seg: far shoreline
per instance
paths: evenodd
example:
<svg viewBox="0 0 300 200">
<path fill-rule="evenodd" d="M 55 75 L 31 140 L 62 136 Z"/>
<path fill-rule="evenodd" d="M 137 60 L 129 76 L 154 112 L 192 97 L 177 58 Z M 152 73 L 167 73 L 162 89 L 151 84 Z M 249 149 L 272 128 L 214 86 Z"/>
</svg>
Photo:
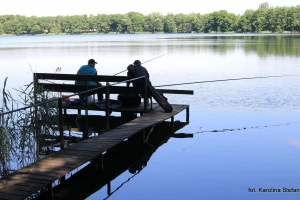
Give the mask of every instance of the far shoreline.
<svg viewBox="0 0 300 200">
<path fill-rule="evenodd" d="M 206 33 L 202 32 L 180 33 L 170 33 L 158 32 L 154 33 L 150 32 L 146 32 L 126 33 L 119 33 L 115 32 L 103 33 L 79 33 L 75 34 L 67 33 L 60 33 L 54 34 L 56 33 L 42 34 L 26 34 L 18 35 L 8 34 L 4 34 L 0 35 L 0 37 L 17 36 L 49 36 L 68 35 L 112 35 L 144 35 L 149 34 L 153 35 L 158 34 L 172 35 L 179 34 L 208 34 L 206 35 L 215 34 L 237 34 L 241 35 L 258 34 L 265 34 L 280 35 L 284 34 L 289 35 L 300 35 L 300 33 L 298 32 L 289 32 L 291 31 L 278 32 L 264 31 L 259 33 L 253 32 L 242 33 L 232 32 L 212 32 Z"/>
</svg>

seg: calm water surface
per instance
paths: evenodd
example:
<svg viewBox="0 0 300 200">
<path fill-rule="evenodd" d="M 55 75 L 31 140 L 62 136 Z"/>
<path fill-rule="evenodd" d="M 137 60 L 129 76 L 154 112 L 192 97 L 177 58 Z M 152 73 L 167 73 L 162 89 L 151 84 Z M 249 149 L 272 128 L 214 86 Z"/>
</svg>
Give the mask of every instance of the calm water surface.
<svg viewBox="0 0 300 200">
<path fill-rule="evenodd" d="M 296 193 L 260 193 L 259 188 L 300 188 L 299 158 L 300 154 L 300 77 L 289 77 L 220 82 L 169 87 L 165 88 L 194 90 L 194 96 L 174 95 L 166 95 L 171 103 L 190 104 L 191 113 L 189 125 L 177 132 L 194 134 L 193 138 L 180 139 L 172 138 L 155 152 L 149 160 L 146 168 L 110 197 L 110 199 L 275 199 L 299 199 L 300 192 Z M 231 35 L 195 34 L 163 35 L 96 35 L 0 37 L 0 84 L 8 77 L 8 88 L 17 88 L 32 81 L 32 72 L 54 73 L 57 67 L 61 67 L 61 73 L 76 73 L 79 67 L 86 63 L 88 59 L 93 58 L 100 63 L 96 66 L 98 74 L 111 75 L 120 72 L 137 58 L 143 62 L 164 54 L 168 54 L 144 65 L 149 71 L 152 84 L 156 86 L 175 83 L 229 79 L 249 77 L 285 75 L 300 75 L 300 35 L 245 35 L 235 34 Z M 112 191 L 133 175 L 128 172 L 124 173 L 111 182 Z M 105 187 L 91 195 L 88 199 L 104 199 L 108 195 Z M 185 121 L 185 112 L 175 116 L 176 120 Z M 255 193 L 248 192 L 248 188 L 256 189 Z"/>
</svg>

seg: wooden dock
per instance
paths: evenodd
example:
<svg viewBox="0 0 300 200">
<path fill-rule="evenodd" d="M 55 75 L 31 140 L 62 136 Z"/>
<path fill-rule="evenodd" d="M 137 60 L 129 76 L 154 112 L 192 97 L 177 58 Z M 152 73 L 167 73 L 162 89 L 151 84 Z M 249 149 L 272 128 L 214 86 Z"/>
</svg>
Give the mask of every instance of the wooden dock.
<svg viewBox="0 0 300 200">
<path fill-rule="evenodd" d="M 60 178 L 61 181 L 65 180 L 65 175 L 77 168 L 88 162 L 100 158 L 100 161 L 104 153 L 133 135 L 144 130 L 144 134 L 146 128 L 151 127 L 168 119 L 171 118 L 171 123 L 174 122 L 174 116 L 180 112 L 186 109 L 186 120 L 189 121 L 189 105 L 173 105 L 173 112 L 169 113 L 165 113 L 161 107 L 156 108 L 144 115 L 118 127 L 93 138 L 84 141 L 52 154 L 15 172 L 10 175 L 0 179 L 0 199 L 7 200 L 24 199 L 33 194 L 44 191 L 48 191 L 50 196 L 52 196 L 52 183 Z M 147 134 L 151 134 L 151 131 Z"/>
</svg>

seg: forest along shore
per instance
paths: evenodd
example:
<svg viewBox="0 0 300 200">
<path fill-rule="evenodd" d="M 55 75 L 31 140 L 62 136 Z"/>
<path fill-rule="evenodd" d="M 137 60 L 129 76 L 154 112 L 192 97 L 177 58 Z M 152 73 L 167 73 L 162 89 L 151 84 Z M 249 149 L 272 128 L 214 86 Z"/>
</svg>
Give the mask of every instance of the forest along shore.
<svg viewBox="0 0 300 200">
<path fill-rule="evenodd" d="M 174 14 L 170 13 L 163 15 L 157 12 L 153 12 L 147 15 L 137 12 L 129 12 L 125 14 L 100 14 L 87 16 L 87 15 L 62 16 L 50 17 L 36 17 L 34 16 L 28 17 L 17 15 L 4 15 L 0 16 L 0 35 L 25 35 L 48 34 L 59 34 L 104 33 L 127 33 L 131 34 L 144 33 L 261 33 L 265 32 L 270 33 L 300 33 L 300 5 L 296 5 L 291 7 L 272 7 L 267 3 L 263 3 L 259 5 L 257 10 L 246 10 L 243 15 L 238 15 L 222 10 L 206 14 L 195 13 L 187 14 Z"/>
</svg>

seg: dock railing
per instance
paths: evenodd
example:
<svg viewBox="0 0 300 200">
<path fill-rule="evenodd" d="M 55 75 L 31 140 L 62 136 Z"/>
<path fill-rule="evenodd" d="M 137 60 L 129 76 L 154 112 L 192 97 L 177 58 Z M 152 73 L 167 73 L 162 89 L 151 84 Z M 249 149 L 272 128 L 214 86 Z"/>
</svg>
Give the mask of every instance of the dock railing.
<svg viewBox="0 0 300 200">
<path fill-rule="evenodd" d="M 105 123 L 106 131 L 110 130 L 109 129 L 109 119 L 110 111 L 109 104 L 110 90 L 111 88 L 116 91 L 119 88 L 113 88 L 113 86 L 134 81 L 139 79 L 143 79 L 145 80 L 144 97 L 144 103 L 145 101 L 146 103 L 148 94 L 147 93 L 147 81 L 146 76 L 140 76 L 142 77 L 133 78 L 115 83 L 111 84 L 110 85 L 108 81 L 104 86 L 97 87 L 80 92 L 72 94 L 67 96 L 54 98 L 41 102 L 37 103 L 36 98 L 35 99 L 35 103 L 28 106 L 16 109 L 8 112 L 4 112 L 0 113 L 0 120 L 5 115 L 24 110 L 32 108 L 36 109 L 39 105 L 40 106 L 54 102 L 58 101 L 58 111 L 59 119 L 58 123 L 59 127 L 59 131 L 60 149 L 64 149 L 64 140 L 63 119 L 63 112 L 62 114 L 63 107 L 63 103 L 62 103 L 64 98 L 68 98 L 79 95 L 84 94 L 87 98 L 88 94 L 88 93 L 100 91 L 106 90 L 105 91 L 106 106 L 105 113 Z M 38 86 L 37 78 L 34 74 L 34 80 L 35 96 L 38 91 L 40 86 Z M 87 99 L 86 97 L 85 100 L 85 115 L 87 120 L 88 112 L 88 104 Z M 147 111 L 147 106 L 145 102 L 144 104 L 144 113 L 148 112 Z M 87 79 L 85 75 L 85 83 L 87 83 Z M 87 125 L 85 131 L 87 135 Z M 44 88 L 43 88 L 42 91 L 48 91 L 43 89 L 46 89 Z M 78 77 L 77 80 L 83 77 Z M 78 86 L 82 86 L 80 85 L 75 85 Z M 72 91 L 67 91 L 70 92 Z"/>
</svg>

